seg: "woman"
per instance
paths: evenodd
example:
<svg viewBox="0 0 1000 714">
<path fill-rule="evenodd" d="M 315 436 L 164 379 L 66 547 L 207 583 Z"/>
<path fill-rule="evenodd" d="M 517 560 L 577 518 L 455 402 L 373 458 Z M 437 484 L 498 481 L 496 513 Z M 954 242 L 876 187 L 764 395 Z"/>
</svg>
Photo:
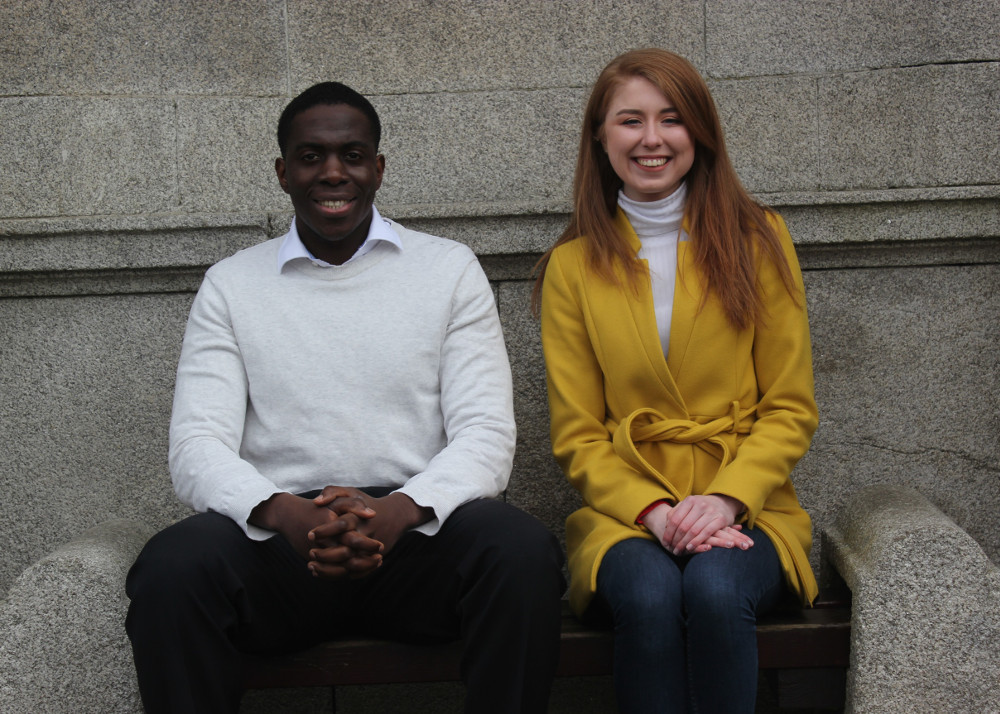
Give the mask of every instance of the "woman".
<svg viewBox="0 0 1000 714">
<path fill-rule="evenodd" d="M 808 560 L 812 528 L 790 481 L 791 470 L 808 447 L 817 422 L 804 291 L 792 242 L 781 218 L 750 199 L 729 162 L 716 109 L 704 80 L 686 60 L 666 51 L 651 49 L 626 53 L 609 63 L 596 82 L 586 109 L 574 184 L 574 211 L 568 228 L 543 259 L 535 296 L 541 298 L 542 338 L 547 369 L 554 454 L 586 505 L 567 518 L 571 607 L 582 617 L 608 612 L 615 623 L 615 690 L 624 712 L 753 712 L 757 693 L 756 618 L 791 590 L 806 604 L 816 596 L 816 584 Z"/>
</svg>

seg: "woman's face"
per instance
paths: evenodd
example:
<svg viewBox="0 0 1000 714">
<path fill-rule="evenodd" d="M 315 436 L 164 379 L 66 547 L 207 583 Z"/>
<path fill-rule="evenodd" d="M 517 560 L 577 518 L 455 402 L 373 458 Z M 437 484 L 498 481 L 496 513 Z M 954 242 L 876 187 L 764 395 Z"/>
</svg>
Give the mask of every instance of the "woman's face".
<svg viewBox="0 0 1000 714">
<path fill-rule="evenodd" d="M 612 96 L 599 138 L 614 170 L 624 184 L 623 191 L 628 198 L 638 201 L 652 201 L 667 197 L 677 189 L 692 166 L 695 154 L 694 144 L 672 103 L 653 83 L 642 77 L 630 77 L 621 84 Z"/>
</svg>

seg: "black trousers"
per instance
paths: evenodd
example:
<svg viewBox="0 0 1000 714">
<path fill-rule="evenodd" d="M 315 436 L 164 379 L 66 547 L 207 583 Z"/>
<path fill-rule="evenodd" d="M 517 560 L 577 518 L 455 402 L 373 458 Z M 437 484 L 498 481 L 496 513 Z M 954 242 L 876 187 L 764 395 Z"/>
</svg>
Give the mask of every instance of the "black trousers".
<svg viewBox="0 0 1000 714">
<path fill-rule="evenodd" d="M 466 712 L 545 712 L 558 654 L 563 555 L 556 540 L 539 521 L 506 503 L 483 499 L 459 507 L 432 538 L 412 531 L 403 537 L 374 574 L 356 581 L 315 579 L 282 536 L 254 542 L 229 518 L 211 512 L 192 516 L 160 532 L 147 543 L 127 577 L 126 589 L 131 602 L 126 620 L 143 702 L 147 712 L 237 712 L 241 700 L 244 656 L 298 650 L 328 639 L 359 634 L 419 643 L 464 640 L 461 674 L 466 686 Z"/>
</svg>

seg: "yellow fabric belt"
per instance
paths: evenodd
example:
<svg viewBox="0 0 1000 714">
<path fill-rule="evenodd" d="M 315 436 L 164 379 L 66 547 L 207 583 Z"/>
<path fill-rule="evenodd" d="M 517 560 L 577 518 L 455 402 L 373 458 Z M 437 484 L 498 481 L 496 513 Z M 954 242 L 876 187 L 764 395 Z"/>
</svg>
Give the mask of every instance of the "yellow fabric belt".
<svg viewBox="0 0 1000 714">
<path fill-rule="evenodd" d="M 692 444 L 705 450 L 720 460 L 719 472 L 729 464 L 733 456 L 727 439 L 723 438 L 724 434 L 748 434 L 755 420 L 753 416 L 758 408 L 758 404 L 742 409 L 738 401 L 733 401 L 729 414 L 719 417 L 693 417 L 689 419 L 668 418 L 655 409 L 641 408 L 628 415 L 614 430 L 613 445 L 618 456 L 638 471 L 649 474 L 662 482 L 676 500 L 680 501 L 691 493 L 693 476 L 692 469 L 688 470 L 687 483 L 682 486 L 676 483 L 677 474 L 673 474 L 674 479 L 667 479 L 640 454 L 637 444 L 645 442 L 669 442 L 683 444 Z"/>
</svg>

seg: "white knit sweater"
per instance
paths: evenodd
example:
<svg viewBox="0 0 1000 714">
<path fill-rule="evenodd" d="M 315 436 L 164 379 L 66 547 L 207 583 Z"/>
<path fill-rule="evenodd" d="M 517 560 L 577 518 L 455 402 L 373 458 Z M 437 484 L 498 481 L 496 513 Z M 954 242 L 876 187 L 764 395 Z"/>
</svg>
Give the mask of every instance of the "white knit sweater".
<svg viewBox="0 0 1000 714">
<path fill-rule="evenodd" d="M 330 485 L 398 487 L 419 505 L 431 507 L 437 517 L 418 529 L 432 535 L 456 507 L 474 498 L 494 496 L 505 488 L 511 466 L 515 441 L 510 370 L 492 290 L 472 251 L 458 243 L 390 225 L 401 238 L 402 248 L 379 242 L 371 252 L 342 266 L 323 268 L 299 259 L 277 270 L 280 238 L 246 249 L 210 268 L 191 309 L 180 359 L 170 431 L 170 470 L 178 497 L 198 511 L 217 511 L 235 520 L 251 538 L 259 540 L 274 534 L 246 523 L 252 509 L 278 491 L 298 493 Z"/>
</svg>

